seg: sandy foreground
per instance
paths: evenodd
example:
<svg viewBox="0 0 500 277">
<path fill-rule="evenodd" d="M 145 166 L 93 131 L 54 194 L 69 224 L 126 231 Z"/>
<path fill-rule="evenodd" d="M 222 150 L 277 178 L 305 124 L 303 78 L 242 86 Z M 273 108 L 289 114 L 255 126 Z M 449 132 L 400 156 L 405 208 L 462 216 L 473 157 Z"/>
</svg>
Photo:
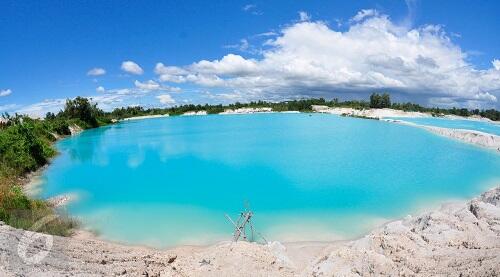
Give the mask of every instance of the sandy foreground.
<svg viewBox="0 0 500 277">
<path fill-rule="evenodd" d="M 282 244 L 276 241 L 265 245 L 243 242 L 226 242 L 204 247 L 184 246 L 166 250 L 157 250 L 148 248 L 122 245 L 95 239 L 84 234 L 78 234 L 73 238 L 52 237 L 16 229 L 0 223 L 0 276 L 228 276 L 393 276 L 397 275 L 412 276 L 497 276 L 500 272 L 500 186 L 484 193 L 478 198 L 465 202 L 445 204 L 440 209 L 414 217 L 409 217 L 388 223 L 357 240 L 333 242 L 307 242 Z"/>
</svg>

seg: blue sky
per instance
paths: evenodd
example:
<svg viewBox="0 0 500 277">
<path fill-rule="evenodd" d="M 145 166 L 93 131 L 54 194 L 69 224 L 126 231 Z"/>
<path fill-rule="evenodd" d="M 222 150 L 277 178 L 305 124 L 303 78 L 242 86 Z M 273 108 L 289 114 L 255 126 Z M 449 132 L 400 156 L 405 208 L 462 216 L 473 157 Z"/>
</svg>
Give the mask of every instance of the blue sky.
<svg viewBox="0 0 500 277">
<path fill-rule="evenodd" d="M 0 4 L 0 38 L 0 111 L 18 111 L 33 114 L 42 114 L 49 110 L 59 110 L 65 98 L 81 95 L 92 97 L 105 109 L 128 105 L 165 106 L 187 103 L 223 103 L 261 99 L 276 100 L 321 96 L 345 99 L 365 97 L 370 91 L 387 90 L 397 99 L 414 101 L 427 105 L 499 108 L 500 85 L 500 54 L 500 20 L 497 13 L 500 8 L 499 1 L 472 2 L 468 1 L 226 1 L 17 1 L 3 0 Z"/>
</svg>

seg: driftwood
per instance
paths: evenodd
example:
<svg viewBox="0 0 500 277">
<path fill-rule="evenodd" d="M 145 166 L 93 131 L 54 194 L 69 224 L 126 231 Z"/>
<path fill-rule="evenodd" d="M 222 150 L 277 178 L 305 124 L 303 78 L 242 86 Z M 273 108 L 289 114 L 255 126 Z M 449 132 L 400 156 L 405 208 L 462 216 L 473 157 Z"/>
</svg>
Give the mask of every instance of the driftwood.
<svg viewBox="0 0 500 277">
<path fill-rule="evenodd" d="M 241 239 L 250 242 L 255 241 L 255 231 L 251 220 L 253 216 L 253 212 L 246 208 L 245 211 L 241 212 L 239 217 L 237 221 L 233 221 L 229 215 L 225 214 L 226 218 L 231 222 L 235 229 L 233 235 L 233 241 L 236 242 Z M 247 228 L 251 232 L 249 238 L 247 235 Z M 258 233 L 264 241 L 266 241 L 264 237 L 259 233 Z"/>
</svg>

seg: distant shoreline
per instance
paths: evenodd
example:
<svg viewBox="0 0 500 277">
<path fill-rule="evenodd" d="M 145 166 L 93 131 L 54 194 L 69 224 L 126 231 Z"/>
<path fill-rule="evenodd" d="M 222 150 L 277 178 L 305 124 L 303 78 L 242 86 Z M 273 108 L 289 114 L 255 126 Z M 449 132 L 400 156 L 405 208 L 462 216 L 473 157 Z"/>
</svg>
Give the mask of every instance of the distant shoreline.
<svg viewBox="0 0 500 277">
<path fill-rule="evenodd" d="M 124 118 L 117 121 L 130 121 L 137 120 L 148 119 L 155 118 L 168 117 L 171 115 L 167 114 L 162 114 L 164 115 L 151 115 L 139 116 Z"/>
<path fill-rule="evenodd" d="M 500 136 L 493 134 L 483 132 L 474 130 L 449 128 L 418 124 L 402 120 L 398 120 L 386 119 L 385 121 L 424 129 L 438 135 L 450 138 L 481 147 L 493 150 L 500 152 Z"/>
<path fill-rule="evenodd" d="M 388 122 L 400 124 L 424 129 L 433 133 L 463 142 L 500 152 L 500 136 L 475 130 L 447 128 L 413 123 L 401 120 L 388 119 L 392 117 L 399 117 L 403 118 L 408 117 L 416 118 L 421 117 L 432 117 L 432 114 L 417 112 L 409 112 L 391 109 L 369 109 L 361 110 L 350 108 L 332 108 L 325 106 L 313 106 L 313 110 L 319 113 L 353 116 L 354 117 L 370 118 L 382 120 Z M 495 124 L 493 121 L 483 118 L 451 116 L 442 117 L 450 120 L 457 119 L 486 122 L 490 124 Z"/>
<path fill-rule="evenodd" d="M 313 113 L 318 113 L 340 115 L 345 115 L 353 117 L 384 120 L 384 121 L 422 128 L 433 133 L 463 142 L 494 150 L 500 153 L 500 136 L 493 134 L 473 130 L 463 129 L 459 129 L 431 126 L 407 122 L 406 121 L 387 119 L 391 117 L 433 117 L 430 113 L 410 112 L 386 108 L 382 109 L 365 109 L 361 110 L 352 108 L 332 107 L 317 105 L 312 106 Z M 289 111 L 281 112 L 273 111 L 271 107 L 261 107 L 259 108 L 249 108 L 229 109 L 217 114 L 222 115 L 264 114 L 267 113 L 301 113 L 298 111 Z M 467 120 L 485 122 L 491 124 L 500 124 L 487 118 L 470 117 L 464 117 L 453 115 L 446 115 L 441 118 L 452 120 Z M 162 115 L 150 115 L 125 118 L 120 120 L 120 122 L 155 118 L 170 117 L 167 113 Z M 201 116 L 208 115 L 205 111 L 188 111 L 179 116 Z"/>
</svg>

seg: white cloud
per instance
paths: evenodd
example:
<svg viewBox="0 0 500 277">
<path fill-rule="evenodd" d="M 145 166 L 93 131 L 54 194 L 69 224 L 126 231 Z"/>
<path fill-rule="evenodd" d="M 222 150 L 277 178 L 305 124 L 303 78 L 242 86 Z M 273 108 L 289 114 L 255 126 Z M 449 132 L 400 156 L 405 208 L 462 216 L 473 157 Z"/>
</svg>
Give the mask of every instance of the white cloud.
<svg viewBox="0 0 500 277">
<path fill-rule="evenodd" d="M 181 90 L 180 88 L 176 87 L 165 86 L 158 83 L 152 80 L 150 80 L 143 82 L 136 80 L 134 83 L 135 87 L 143 91 L 163 91 L 180 92 Z"/>
<path fill-rule="evenodd" d="M 22 107 L 16 111 L 17 113 L 21 114 L 25 114 L 33 117 L 37 117 L 41 118 L 44 117 L 47 112 L 51 112 L 56 113 L 63 109 L 64 105 L 65 105 L 66 99 L 48 99 L 41 102 L 29 105 Z"/>
<path fill-rule="evenodd" d="M 100 93 L 104 93 L 106 91 L 104 87 L 102 86 L 100 86 L 96 88 L 96 92 Z"/>
<path fill-rule="evenodd" d="M 184 76 L 169 74 L 163 74 L 159 76 L 159 80 L 162 82 L 169 82 L 178 83 L 182 83 L 186 82 L 186 78 Z"/>
<path fill-rule="evenodd" d="M 5 105 L 0 105 L 0 112 L 8 112 L 13 110 L 19 106 L 15 104 L 7 104 Z M 1 121 L 1 117 L 0 119 Z"/>
<path fill-rule="evenodd" d="M 92 102 L 97 103 L 100 108 L 106 111 L 110 111 L 118 107 L 123 107 L 137 105 L 148 107 L 156 97 L 151 91 L 157 91 L 180 92 L 181 88 L 166 86 L 159 84 L 157 85 L 161 88 L 156 89 L 155 82 L 150 80 L 145 82 L 133 82 L 138 86 L 131 88 L 106 89 L 99 87 L 95 90 L 100 94 L 88 95 L 81 95 L 84 97 L 89 98 Z M 52 112 L 56 113 L 62 109 L 63 109 L 66 99 L 48 99 L 41 102 L 25 106 L 11 105 L 4 106 L 0 108 L 9 110 L 35 117 L 44 117 L 47 112 Z M 168 102 L 166 98 L 162 96 L 163 102 Z"/>
<path fill-rule="evenodd" d="M 167 66 L 162 63 L 157 63 L 155 67 L 155 73 L 160 76 L 159 77 L 160 81 L 165 82 L 167 82 L 182 83 L 186 81 L 186 79 L 183 75 L 190 73 L 186 70 L 182 68 L 175 66 Z"/>
<path fill-rule="evenodd" d="M 311 18 L 309 14 L 307 12 L 303 11 L 299 11 L 299 17 L 300 21 L 309 21 Z"/>
<path fill-rule="evenodd" d="M 380 15 L 374 10 L 362 10 L 354 17 L 349 28 L 345 31 L 335 31 L 323 22 L 298 22 L 281 30 L 281 34 L 267 42 L 268 47 L 258 59 L 250 59 L 234 54 L 225 55 L 221 59 L 209 61 L 203 60 L 184 67 L 175 66 L 164 78 L 158 73 L 162 81 L 190 82 L 202 86 L 224 88 L 248 95 L 250 99 L 278 99 L 319 95 L 326 96 L 334 92 L 366 93 L 376 90 L 384 90 L 405 94 L 410 97 L 443 103 L 446 97 L 460 104 L 469 101 L 480 101 L 485 104 L 496 103 L 500 92 L 500 70 L 496 70 L 500 63 L 494 60 L 492 69 L 477 69 L 467 62 L 467 54 L 451 41 L 441 26 L 427 25 L 411 29 L 394 23 L 386 15 Z"/>
<path fill-rule="evenodd" d="M 186 76 L 186 80 L 193 83 L 203 86 L 214 87 L 221 87 L 225 86 L 225 81 L 218 76 L 213 74 L 190 74 Z"/>
<path fill-rule="evenodd" d="M 244 11 L 248 11 L 256 8 L 256 5 L 254 4 L 248 4 L 244 6 L 243 6 L 242 10 Z"/>
<path fill-rule="evenodd" d="M 361 21 L 366 18 L 370 17 L 377 16 L 379 15 L 378 11 L 373 9 L 363 9 L 357 13 L 352 19 L 351 17 L 351 22 L 357 22 Z"/>
<path fill-rule="evenodd" d="M 96 68 L 98 67 L 90 69 L 87 73 L 88 76 L 99 76 L 104 75 L 106 74 L 106 70 L 102 68 Z"/>
<path fill-rule="evenodd" d="M 0 90 L 0 97 L 2 97 L 10 95 L 12 92 L 12 90 L 10 89 L 2 89 L 4 90 Z"/>
<path fill-rule="evenodd" d="M 237 49 L 243 52 L 248 50 L 250 46 L 250 44 L 247 39 L 241 39 L 239 43 L 238 44 L 226 45 L 225 48 L 232 49 Z"/>
<path fill-rule="evenodd" d="M 407 28 L 411 28 L 415 20 L 415 16 L 417 7 L 417 0 L 405 0 L 406 6 L 407 4 L 408 13 L 401 24 Z"/>
<path fill-rule="evenodd" d="M 134 83 L 135 86 L 140 89 L 145 90 L 158 90 L 161 88 L 160 84 L 152 80 L 147 81 L 142 83 L 137 80 Z"/>
<path fill-rule="evenodd" d="M 491 102 L 497 102 L 497 98 L 493 95 L 487 92 L 479 92 L 473 97 L 478 100 L 483 100 Z"/>
<path fill-rule="evenodd" d="M 142 68 L 136 63 L 132 61 L 124 61 L 123 63 L 122 61 L 121 69 L 126 72 L 129 73 L 136 75 L 140 75 L 144 72 Z"/>
<path fill-rule="evenodd" d="M 263 13 L 257 9 L 257 5 L 253 4 L 248 4 L 242 7 L 243 12 L 244 11 L 250 13 L 254 15 L 262 15 Z"/>
<path fill-rule="evenodd" d="M 170 96 L 172 95 L 166 94 L 162 94 L 157 96 L 156 97 L 162 105 L 172 105 L 176 103 L 176 101 Z"/>
<path fill-rule="evenodd" d="M 267 31 L 269 32 L 265 32 L 254 35 L 254 37 L 266 37 L 279 35 L 277 33 L 272 31 Z"/>
<path fill-rule="evenodd" d="M 493 67 L 497 70 L 500 70 L 500 60 L 496 59 L 495 58 L 492 62 Z"/>
<path fill-rule="evenodd" d="M 156 100 L 165 105 L 178 103 L 167 93 L 180 91 L 180 88 L 168 86 L 161 82 L 194 84 L 201 91 L 210 86 L 214 93 L 199 93 L 199 97 L 213 101 L 269 100 L 274 101 L 312 96 L 332 97 L 348 91 L 352 95 L 359 93 L 364 97 L 370 92 L 383 90 L 404 95 L 407 99 L 418 99 L 432 105 L 475 107 L 497 107 L 500 94 L 500 60 L 492 60 L 492 68 L 478 69 L 468 62 L 469 52 L 464 51 L 450 39 L 441 26 L 429 25 L 412 28 L 392 22 L 388 17 L 373 10 L 360 11 L 352 20 L 345 31 L 336 31 L 323 22 L 300 21 L 287 26 L 271 35 L 263 44 L 263 50 L 251 58 L 231 53 L 214 60 L 203 60 L 186 65 L 168 65 L 157 63 L 154 71 L 158 79 L 134 82 L 135 88 L 109 89 L 92 98 L 105 110 L 131 104 L 146 104 L 142 99 Z M 57 112 L 64 104 L 64 99 L 54 99 L 23 107 L 17 111 L 43 115 L 48 111 Z M 143 69 L 133 62 L 129 61 L 122 64 L 125 71 L 135 74 L 143 74 Z"/>
<path fill-rule="evenodd" d="M 188 73 L 188 71 L 182 68 L 175 66 L 167 66 L 162 63 L 157 63 L 155 67 L 155 73 L 160 75 L 163 74 L 170 74 L 177 75 L 184 74 Z"/>
<path fill-rule="evenodd" d="M 232 54 L 228 54 L 220 60 L 209 61 L 203 60 L 193 64 L 191 66 L 192 71 L 199 73 L 206 74 L 215 74 L 233 76 L 239 76 L 251 74 L 257 70 L 257 64 L 255 60 L 250 59 L 246 59 L 239 55 Z"/>
</svg>

